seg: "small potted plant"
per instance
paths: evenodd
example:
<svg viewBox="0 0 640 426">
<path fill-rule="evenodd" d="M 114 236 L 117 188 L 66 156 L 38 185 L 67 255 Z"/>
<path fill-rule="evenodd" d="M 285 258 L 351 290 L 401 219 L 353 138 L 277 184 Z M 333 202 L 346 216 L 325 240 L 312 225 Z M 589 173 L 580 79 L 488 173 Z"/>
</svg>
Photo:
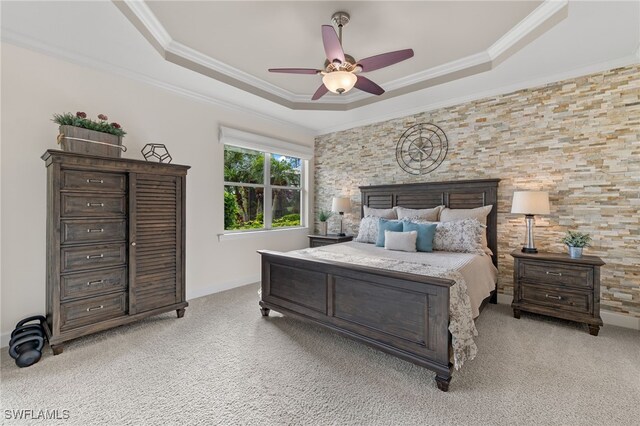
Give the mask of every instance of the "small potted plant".
<svg viewBox="0 0 640 426">
<path fill-rule="evenodd" d="M 321 209 L 318 214 L 318 218 L 320 222 L 319 231 L 320 231 L 320 235 L 327 235 L 327 220 L 331 217 L 332 213 L 331 211 L 326 211 L 328 210 Z"/>
<path fill-rule="evenodd" d="M 588 247 L 590 242 L 591 242 L 591 238 L 589 234 L 581 233 L 576 231 L 572 231 L 568 230 L 566 236 L 560 241 L 568 246 L 569 252 L 571 258 L 578 258 L 582 257 L 582 252 L 584 247 Z"/>
<path fill-rule="evenodd" d="M 121 151 L 127 150 L 122 145 L 122 138 L 126 133 L 118 123 L 114 122 L 108 122 L 108 117 L 102 113 L 97 116 L 98 122 L 88 118 L 86 112 L 77 112 L 75 115 L 71 113 L 58 114 L 54 114 L 52 121 L 60 125 L 59 129 L 58 142 L 64 151 L 66 151 L 111 157 L 121 157 Z"/>
</svg>

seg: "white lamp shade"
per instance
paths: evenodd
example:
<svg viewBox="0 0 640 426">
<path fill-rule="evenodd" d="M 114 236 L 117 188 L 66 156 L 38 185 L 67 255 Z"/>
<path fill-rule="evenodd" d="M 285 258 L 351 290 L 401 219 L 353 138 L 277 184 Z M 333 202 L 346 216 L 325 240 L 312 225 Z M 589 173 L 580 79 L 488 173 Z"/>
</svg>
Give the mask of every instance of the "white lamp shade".
<svg viewBox="0 0 640 426">
<path fill-rule="evenodd" d="M 341 212 L 345 212 L 350 210 L 350 199 L 346 197 L 334 197 L 332 201 L 332 211 L 340 213 Z"/>
<path fill-rule="evenodd" d="M 345 71 L 334 71 L 324 75 L 322 80 L 327 89 L 334 93 L 339 94 L 347 92 L 353 88 L 357 80 L 357 76 L 351 72 Z"/>
<path fill-rule="evenodd" d="M 526 214 L 534 215 L 535 214 L 549 214 L 550 212 L 549 199 L 548 192 L 542 191 L 515 191 L 513 194 L 512 208 L 511 213 Z"/>
</svg>

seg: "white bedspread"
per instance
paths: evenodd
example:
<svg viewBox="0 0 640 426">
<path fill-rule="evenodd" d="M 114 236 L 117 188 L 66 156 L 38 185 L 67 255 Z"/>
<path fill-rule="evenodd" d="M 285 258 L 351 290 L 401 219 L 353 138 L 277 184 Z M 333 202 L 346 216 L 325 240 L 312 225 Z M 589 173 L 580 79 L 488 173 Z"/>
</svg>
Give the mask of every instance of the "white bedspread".
<svg viewBox="0 0 640 426">
<path fill-rule="evenodd" d="M 473 338 L 477 333 L 473 320 L 478 315 L 480 303 L 495 287 L 497 272 L 489 256 L 464 253 L 436 252 L 429 253 L 417 252 L 413 253 L 387 250 L 371 244 L 349 242 L 310 249 L 306 249 L 290 252 L 321 259 L 381 268 L 455 280 L 456 284 L 450 288 L 450 320 L 449 329 L 452 334 L 452 341 L 455 368 L 459 369 L 465 361 L 473 359 L 478 351 Z"/>
</svg>

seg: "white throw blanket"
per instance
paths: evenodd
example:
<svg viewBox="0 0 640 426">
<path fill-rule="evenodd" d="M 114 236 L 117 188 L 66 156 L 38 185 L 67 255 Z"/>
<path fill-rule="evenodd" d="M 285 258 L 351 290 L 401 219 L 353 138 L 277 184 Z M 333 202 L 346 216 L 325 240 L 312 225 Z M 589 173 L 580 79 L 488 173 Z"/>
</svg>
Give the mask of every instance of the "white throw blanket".
<svg viewBox="0 0 640 426">
<path fill-rule="evenodd" d="M 467 284 L 461 274 L 456 270 L 386 258 L 357 256 L 357 255 L 312 249 L 304 249 L 291 252 L 315 258 L 382 269 L 435 277 L 452 280 L 456 283 L 450 287 L 450 303 L 449 330 L 452 335 L 452 344 L 454 355 L 454 365 L 456 370 L 460 369 L 465 361 L 474 359 L 477 353 L 477 347 L 473 338 L 478 334 L 472 316 L 471 304 L 467 292 Z"/>
</svg>

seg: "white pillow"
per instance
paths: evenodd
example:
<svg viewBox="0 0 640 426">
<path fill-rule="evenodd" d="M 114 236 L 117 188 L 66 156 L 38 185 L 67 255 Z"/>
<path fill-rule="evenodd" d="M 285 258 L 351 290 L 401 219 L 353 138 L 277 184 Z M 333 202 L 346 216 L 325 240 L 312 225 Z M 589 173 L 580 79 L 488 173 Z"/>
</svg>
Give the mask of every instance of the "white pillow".
<svg viewBox="0 0 640 426">
<path fill-rule="evenodd" d="M 439 221 L 444 222 L 466 219 L 477 219 L 485 228 L 482 234 L 482 239 L 481 243 L 485 252 L 489 255 L 493 254 L 489 248 L 486 233 L 487 216 L 491 212 L 493 205 L 489 205 L 471 209 L 453 209 L 445 208 L 440 211 Z"/>
<path fill-rule="evenodd" d="M 409 252 L 416 252 L 417 231 L 403 232 L 397 232 L 385 230 L 385 243 L 384 248 L 388 250 L 395 250 Z"/>
<path fill-rule="evenodd" d="M 433 221 L 437 221 L 439 216 L 440 211 L 445 207 L 443 205 L 428 209 L 411 209 L 398 206 L 394 207 L 396 211 L 398 219 L 409 218 L 413 218 L 422 220 Z"/>
<path fill-rule="evenodd" d="M 389 209 L 381 209 L 371 208 L 367 206 L 363 206 L 364 210 L 364 217 L 370 216 L 381 217 L 387 219 L 397 219 L 397 215 L 395 210 L 393 208 Z"/>
<path fill-rule="evenodd" d="M 379 217 L 369 216 L 363 218 L 360 222 L 358 234 L 354 241 L 362 243 L 376 243 L 378 235 L 378 227 Z"/>
</svg>

